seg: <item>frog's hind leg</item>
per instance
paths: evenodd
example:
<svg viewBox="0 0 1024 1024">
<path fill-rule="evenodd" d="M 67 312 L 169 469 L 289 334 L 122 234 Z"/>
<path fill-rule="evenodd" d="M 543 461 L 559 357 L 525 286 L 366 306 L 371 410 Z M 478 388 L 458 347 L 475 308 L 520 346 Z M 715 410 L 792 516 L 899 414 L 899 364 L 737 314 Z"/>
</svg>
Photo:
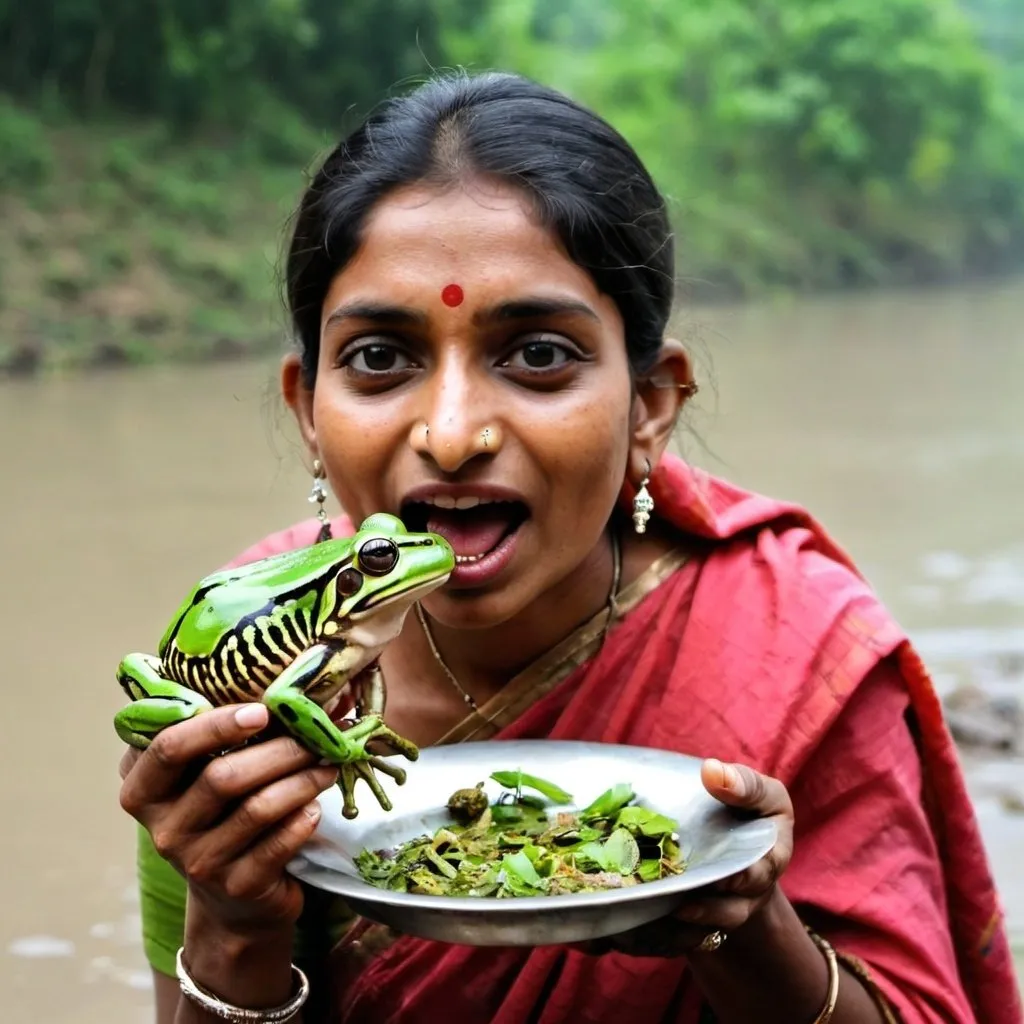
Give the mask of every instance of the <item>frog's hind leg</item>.
<svg viewBox="0 0 1024 1024">
<path fill-rule="evenodd" d="M 415 745 L 386 726 L 380 714 L 370 713 L 346 728 L 340 728 L 321 707 L 306 694 L 329 676 L 347 674 L 351 669 L 352 652 L 344 648 L 335 649 L 325 645 L 316 645 L 297 657 L 266 690 L 263 699 L 272 712 L 303 745 L 340 768 L 339 783 L 344 799 L 343 813 L 348 819 L 357 816 L 353 793 L 355 782 L 363 777 L 384 811 L 391 810 L 392 805 L 373 773 L 374 769 L 384 772 L 401 785 L 406 777 L 404 770 L 390 764 L 365 749 L 369 741 L 383 741 L 410 760 L 416 760 L 420 752 Z"/>
<path fill-rule="evenodd" d="M 115 715 L 114 724 L 117 734 L 126 743 L 141 750 L 148 747 L 157 734 L 168 726 L 188 719 L 213 706 L 204 697 L 192 690 L 161 675 L 159 659 L 149 654 L 135 653 L 126 656 L 120 663 L 117 674 L 118 681 L 132 701 Z"/>
</svg>

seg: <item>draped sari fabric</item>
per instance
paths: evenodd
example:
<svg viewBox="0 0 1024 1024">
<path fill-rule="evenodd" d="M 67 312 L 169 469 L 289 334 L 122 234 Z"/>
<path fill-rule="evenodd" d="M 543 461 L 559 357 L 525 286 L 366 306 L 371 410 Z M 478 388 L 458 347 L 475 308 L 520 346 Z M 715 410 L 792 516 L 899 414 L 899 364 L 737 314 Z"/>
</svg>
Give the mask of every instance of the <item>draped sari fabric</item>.
<svg viewBox="0 0 1024 1024">
<path fill-rule="evenodd" d="M 847 966 L 862 976 L 889 1018 L 912 1024 L 1020 1024 L 1024 1020 L 1000 906 L 954 748 L 926 670 L 908 641 L 842 551 L 802 508 L 750 494 L 666 456 L 649 484 L 659 518 L 679 532 L 681 554 L 665 561 L 654 585 L 633 587 L 602 644 L 600 616 L 444 740 L 547 737 L 642 745 L 741 762 L 781 779 L 791 791 L 796 813 L 795 855 L 780 885 L 804 919 L 833 942 Z M 595 958 L 559 946 L 528 949 L 473 948 L 393 935 L 362 921 L 334 952 L 335 1011 L 337 1024 L 417 1024 L 445 1020 L 477 1024 L 579 1024 L 634 1019 L 695 1024 L 711 1019 L 684 959 L 658 960 L 611 953 Z M 305 537 L 305 529 L 276 537 L 274 546 L 292 546 Z"/>
</svg>

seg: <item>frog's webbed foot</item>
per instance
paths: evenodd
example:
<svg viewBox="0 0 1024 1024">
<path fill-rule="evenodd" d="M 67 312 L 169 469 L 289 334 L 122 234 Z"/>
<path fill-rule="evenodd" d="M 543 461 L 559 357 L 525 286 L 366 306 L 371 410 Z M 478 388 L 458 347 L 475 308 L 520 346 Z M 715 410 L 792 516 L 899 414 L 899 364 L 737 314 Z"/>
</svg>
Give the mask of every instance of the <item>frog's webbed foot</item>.
<svg viewBox="0 0 1024 1024">
<path fill-rule="evenodd" d="M 346 818 L 355 818 L 358 813 L 354 798 L 354 787 L 359 778 L 364 779 L 382 808 L 389 812 L 393 806 L 374 774 L 374 770 L 380 771 L 394 779 L 398 785 L 403 785 L 407 777 L 404 769 L 385 760 L 367 749 L 367 745 L 372 742 L 385 744 L 412 761 L 418 760 L 419 750 L 417 746 L 385 725 L 378 715 L 370 715 L 354 722 L 346 729 L 341 729 L 341 735 L 352 751 L 350 759 L 340 764 L 339 787 L 343 796 L 343 813 Z"/>
<path fill-rule="evenodd" d="M 391 764 L 376 756 L 371 756 L 365 761 L 357 761 L 341 766 L 338 783 L 343 799 L 343 815 L 348 819 L 354 819 L 358 814 L 354 793 L 356 782 L 361 778 L 365 781 L 384 810 L 388 811 L 392 808 L 392 804 L 374 774 L 374 768 L 388 775 L 401 785 L 406 781 L 406 773 L 404 769 Z"/>
</svg>

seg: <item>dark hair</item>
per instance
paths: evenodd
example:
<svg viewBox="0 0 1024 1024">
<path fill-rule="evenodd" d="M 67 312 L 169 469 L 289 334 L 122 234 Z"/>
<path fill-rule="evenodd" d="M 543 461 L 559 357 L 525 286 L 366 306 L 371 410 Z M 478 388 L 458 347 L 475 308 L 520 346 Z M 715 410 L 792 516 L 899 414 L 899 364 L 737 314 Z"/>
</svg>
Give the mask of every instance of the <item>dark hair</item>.
<svg viewBox="0 0 1024 1024">
<path fill-rule="evenodd" d="M 671 311 L 674 287 L 673 237 L 664 200 L 632 147 L 604 120 L 558 92 L 517 75 L 455 73 L 434 78 L 407 95 L 386 101 L 328 155 L 300 202 L 287 260 L 287 302 L 301 351 L 304 381 L 311 387 L 315 381 L 323 300 L 336 274 L 353 257 L 360 243 L 362 225 L 375 204 L 396 187 L 424 181 L 446 186 L 475 175 L 488 175 L 516 185 L 531 199 L 542 223 L 557 234 L 572 260 L 590 273 L 600 291 L 614 300 L 623 318 L 628 359 L 634 373 L 645 373 L 655 361 Z"/>
</svg>

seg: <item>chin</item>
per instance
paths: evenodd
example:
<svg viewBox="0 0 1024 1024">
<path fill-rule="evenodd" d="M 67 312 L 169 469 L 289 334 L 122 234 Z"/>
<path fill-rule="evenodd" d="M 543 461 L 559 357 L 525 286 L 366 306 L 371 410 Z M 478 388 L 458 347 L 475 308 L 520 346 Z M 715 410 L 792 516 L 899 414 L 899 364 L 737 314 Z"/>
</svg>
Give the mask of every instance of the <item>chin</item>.
<svg viewBox="0 0 1024 1024">
<path fill-rule="evenodd" d="M 530 600 L 517 599 L 508 586 L 490 590 L 454 590 L 446 587 L 432 594 L 421 603 L 432 619 L 451 629 L 482 630 L 497 627 L 513 618 L 530 604 Z"/>
</svg>

